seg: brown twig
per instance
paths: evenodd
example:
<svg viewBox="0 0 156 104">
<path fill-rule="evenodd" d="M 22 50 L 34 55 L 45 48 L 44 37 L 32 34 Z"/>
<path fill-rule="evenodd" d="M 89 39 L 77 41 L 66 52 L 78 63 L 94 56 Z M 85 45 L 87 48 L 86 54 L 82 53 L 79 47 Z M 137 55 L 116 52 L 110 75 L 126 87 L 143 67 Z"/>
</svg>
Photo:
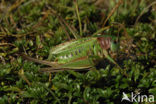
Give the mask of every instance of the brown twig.
<svg viewBox="0 0 156 104">
<path fill-rule="evenodd" d="M 0 46 L 4 46 L 8 45 L 16 47 L 14 44 L 8 43 L 0 43 Z"/>
<path fill-rule="evenodd" d="M 145 8 L 143 10 L 137 18 L 135 22 L 135 26 L 136 25 L 138 21 L 141 17 L 146 11 L 147 10 L 152 6 L 156 4 L 156 1 L 155 1 L 150 4 Z"/>
<path fill-rule="evenodd" d="M 36 28 L 40 26 L 45 19 L 49 16 L 50 11 L 48 10 L 44 12 L 43 11 L 43 16 L 39 22 L 36 23 L 38 24 L 36 24 L 31 28 Z"/>
<path fill-rule="evenodd" d="M 65 25 L 64 25 L 62 20 L 59 20 L 59 21 L 65 32 L 69 40 L 71 40 L 70 36 L 67 30 L 66 29 Z"/>
<path fill-rule="evenodd" d="M 82 36 L 82 28 L 81 19 L 80 18 L 78 5 L 77 0 L 74 1 L 76 12 L 76 13 L 78 20 L 79 24 L 80 36 Z"/>
<path fill-rule="evenodd" d="M 59 22 L 63 28 L 69 40 L 71 40 L 70 36 L 67 30 L 66 29 L 65 24 L 64 26 L 62 19 L 61 21 L 60 16 L 58 16 L 56 11 L 52 9 L 51 8 L 51 13 L 55 15 L 53 16 L 56 16 L 58 18 Z"/>
<path fill-rule="evenodd" d="M 108 15 L 102 26 L 103 27 L 104 27 L 109 18 L 112 16 L 115 11 L 116 9 L 117 11 L 117 9 L 123 2 L 123 0 L 119 0 L 119 1 L 112 10 Z"/>
<path fill-rule="evenodd" d="M 8 12 L 10 12 L 15 9 L 21 4 L 25 1 L 23 0 L 18 0 L 9 8 Z"/>
<path fill-rule="evenodd" d="M 65 20 L 60 16 L 59 16 L 55 10 L 51 9 L 51 13 L 55 15 L 58 19 L 60 23 L 63 27 L 64 28 L 64 30 L 66 25 L 67 27 L 73 35 L 75 38 L 76 40 L 77 38 L 77 36 L 75 31 L 73 31 L 73 30 Z M 69 36 L 68 32 L 67 31 L 66 29 L 65 31 L 67 32 L 67 36 Z"/>
<path fill-rule="evenodd" d="M 31 83 L 30 82 L 24 74 L 24 70 L 22 68 L 18 73 L 21 78 L 25 81 L 26 81 L 26 82 L 30 87 L 31 85 Z"/>
<path fill-rule="evenodd" d="M 0 59 L 1 59 L 3 64 L 6 65 L 5 59 L 1 56 L 0 55 Z"/>
</svg>

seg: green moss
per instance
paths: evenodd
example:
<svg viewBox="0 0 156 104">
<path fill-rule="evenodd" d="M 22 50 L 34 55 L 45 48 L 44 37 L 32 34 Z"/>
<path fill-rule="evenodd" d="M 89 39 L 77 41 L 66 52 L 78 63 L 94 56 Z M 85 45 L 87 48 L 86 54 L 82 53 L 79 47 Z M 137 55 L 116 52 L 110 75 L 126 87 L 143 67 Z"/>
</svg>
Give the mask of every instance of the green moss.
<svg viewBox="0 0 156 104">
<path fill-rule="evenodd" d="M 49 73 L 40 73 L 38 69 L 46 66 L 27 61 L 18 55 L 21 53 L 26 53 L 32 57 L 44 60 L 48 58 L 50 48 L 69 40 L 67 34 L 74 40 L 73 34 L 80 34 L 79 29 L 79 23 L 75 7 L 75 3 L 70 0 L 53 0 L 53 2 L 50 0 L 29 1 L 25 0 L 20 4 L 14 1 L 8 1 L 2 0 L 0 3 L 5 8 L 0 8 L 0 104 L 13 103 L 18 103 L 16 104 L 24 103 L 39 104 L 37 103 L 68 104 L 117 104 L 121 103 L 122 96 L 122 92 L 126 92 L 129 96 L 131 92 L 139 92 L 144 95 L 148 95 L 152 94 L 156 96 L 156 85 L 155 81 L 156 75 L 156 49 L 155 45 L 156 41 L 156 29 L 154 20 L 156 16 L 153 10 L 147 10 L 136 25 L 135 23 L 136 19 L 145 7 L 153 2 L 147 2 L 144 0 L 140 3 L 136 1 L 125 2 L 125 0 L 118 10 L 115 11 L 106 24 L 108 27 L 114 23 L 118 23 L 123 24 L 123 28 L 119 31 L 119 25 L 110 28 L 101 33 L 105 34 L 116 35 L 119 33 L 120 41 L 120 45 L 122 46 L 122 50 L 118 50 L 119 54 L 115 59 L 127 75 L 120 73 L 120 69 L 114 65 L 110 65 L 107 61 L 105 67 L 101 68 L 97 68 L 97 70 L 83 71 L 85 72 L 66 71 L 48 74 Z M 112 0 L 110 5 L 108 5 L 109 8 L 105 9 L 95 5 L 91 2 L 83 0 L 78 0 L 79 13 L 82 25 L 82 37 L 90 36 L 101 29 L 105 19 L 111 11 L 115 4 Z M 67 24 L 72 28 L 73 32 L 66 26 L 61 25 L 58 16 L 62 17 Z"/>
</svg>

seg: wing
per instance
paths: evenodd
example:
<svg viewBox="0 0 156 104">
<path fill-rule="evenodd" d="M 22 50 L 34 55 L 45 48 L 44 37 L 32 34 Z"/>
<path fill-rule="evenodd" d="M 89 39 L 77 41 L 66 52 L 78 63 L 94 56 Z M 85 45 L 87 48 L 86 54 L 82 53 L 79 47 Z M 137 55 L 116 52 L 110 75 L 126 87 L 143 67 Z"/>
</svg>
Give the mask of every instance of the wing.
<svg viewBox="0 0 156 104">
<path fill-rule="evenodd" d="M 63 50 L 72 45 L 77 43 L 79 41 L 73 40 L 69 41 L 58 45 L 57 46 L 56 45 L 54 49 L 53 47 L 50 51 L 51 54 L 58 54 Z"/>
<path fill-rule="evenodd" d="M 82 38 L 84 39 L 79 39 L 71 42 L 70 44 L 70 42 L 64 43 L 58 46 L 57 46 L 50 51 L 49 55 L 48 60 L 51 60 L 53 56 L 57 56 L 55 58 L 59 64 L 63 64 L 66 63 L 71 62 L 71 61 L 81 57 L 88 56 L 87 52 L 93 47 L 93 44 L 94 46 L 96 42 L 97 44 L 97 42 L 96 38 Z"/>
<path fill-rule="evenodd" d="M 87 43 L 94 41 L 96 41 L 96 38 L 87 37 L 85 38 L 74 40 L 67 42 L 63 43 L 59 45 L 54 48 L 52 48 L 50 52 L 52 54 L 56 54 L 54 55 L 58 54 L 63 53 L 63 52 L 72 50 L 72 49 Z"/>
</svg>

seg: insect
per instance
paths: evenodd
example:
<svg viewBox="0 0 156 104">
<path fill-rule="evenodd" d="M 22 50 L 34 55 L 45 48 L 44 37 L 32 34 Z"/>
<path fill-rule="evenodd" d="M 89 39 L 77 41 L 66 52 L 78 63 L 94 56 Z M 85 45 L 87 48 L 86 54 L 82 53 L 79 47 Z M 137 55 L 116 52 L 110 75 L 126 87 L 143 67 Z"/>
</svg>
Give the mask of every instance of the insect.
<svg viewBox="0 0 156 104">
<path fill-rule="evenodd" d="M 113 52 L 117 50 L 119 46 L 118 44 L 114 42 L 115 38 L 114 36 L 106 35 L 101 36 L 87 37 L 79 39 L 72 40 L 68 42 L 63 43 L 51 49 L 49 53 L 48 61 L 39 60 L 32 58 L 29 57 L 25 55 L 21 55 L 25 58 L 32 61 L 50 66 L 52 67 L 46 68 L 45 68 L 41 71 L 46 71 L 55 72 L 60 70 L 71 69 L 78 69 L 76 70 L 84 69 L 93 68 L 101 59 L 106 58 L 113 63 L 116 64 L 116 62 L 109 56 L 108 51 L 108 50 L 113 51 Z M 54 62 L 51 62 L 52 61 Z"/>
</svg>

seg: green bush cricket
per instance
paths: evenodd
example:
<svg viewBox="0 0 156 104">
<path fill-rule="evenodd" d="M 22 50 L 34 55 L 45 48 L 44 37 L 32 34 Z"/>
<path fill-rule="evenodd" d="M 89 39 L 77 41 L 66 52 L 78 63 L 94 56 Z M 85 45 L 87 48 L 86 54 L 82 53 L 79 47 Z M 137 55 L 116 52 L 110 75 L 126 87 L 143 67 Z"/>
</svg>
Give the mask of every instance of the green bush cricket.
<svg viewBox="0 0 156 104">
<path fill-rule="evenodd" d="M 42 71 L 55 72 L 60 70 L 71 69 L 76 69 L 78 70 L 83 69 L 87 69 L 95 67 L 95 63 L 96 65 L 98 61 L 104 58 L 106 58 L 113 63 L 117 65 L 115 61 L 109 56 L 108 51 L 109 50 L 114 52 L 115 51 L 119 48 L 119 45 L 115 43 L 114 42 L 115 38 L 116 38 L 115 36 L 107 35 L 96 35 L 98 36 L 88 37 L 72 40 L 68 42 L 63 43 L 51 49 L 49 53 L 48 61 L 38 60 L 25 55 L 21 55 L 25 58 L 32 61 L 50 66 L 52 67 L 47 68 L 43 68 Z M 52 62 L 50 61 L 54 60 L 54 62 Z"/>
</svg>

